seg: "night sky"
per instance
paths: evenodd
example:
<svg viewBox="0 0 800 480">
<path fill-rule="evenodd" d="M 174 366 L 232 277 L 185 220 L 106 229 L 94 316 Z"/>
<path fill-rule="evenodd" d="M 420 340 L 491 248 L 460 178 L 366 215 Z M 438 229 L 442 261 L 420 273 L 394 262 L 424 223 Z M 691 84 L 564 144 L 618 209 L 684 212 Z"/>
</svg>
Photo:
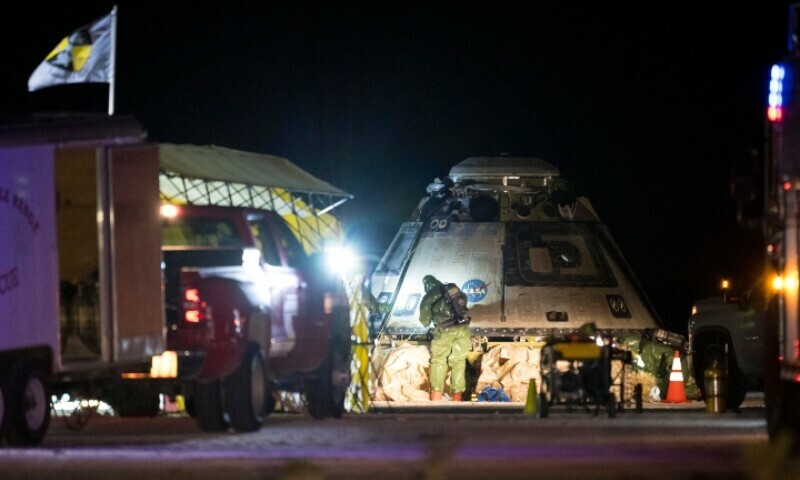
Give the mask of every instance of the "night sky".
<svg viewBox="0 0 800 480">
<path fill-rule="evenodd" d="M 61 38 L 119 6 L 116 113 L 135 116 L 146 128 L 152 141 L 207 144 L 286 157 L 309 172 L 356 196 L 338 211 L 351 239 L 374 257 L 382 254 L 401 222 L 408 217 L 430 181 L 447 174 L 451 166 L 470 156 L 537 156 L 557 166 L 579 194 L 589 198 L 618 243 L 664 323 L 670 329 L 684 334 L 692 300 L 719 293 L 719 279 L 728 275 L 739 286 L 755 281 L 763 257 L 759 231 L 739 228 L 730 189 L 732 176 L 757 167 L 764 142 L 764 114 L 769 66 L 786 53 L 787 2 L 543 2 L 511 2 L 205 1 L 87 1 L 56 9 L 27 3 L 0 16 L 3 58 L 0 80 L 0 114 L 55 111 L 107 111 L 107 84 L 59 86 L 28 94 L 27 78 Z"/>
</svg>

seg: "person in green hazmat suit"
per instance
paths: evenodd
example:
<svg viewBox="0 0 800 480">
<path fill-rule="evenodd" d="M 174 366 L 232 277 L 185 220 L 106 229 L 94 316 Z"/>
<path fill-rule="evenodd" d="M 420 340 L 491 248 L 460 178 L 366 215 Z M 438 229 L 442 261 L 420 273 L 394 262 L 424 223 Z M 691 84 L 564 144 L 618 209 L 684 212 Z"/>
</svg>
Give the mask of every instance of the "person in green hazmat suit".
<svg viewBox="0 0 800 480">
<path fill-rule="evenodd" d="M 444 297 L 442 290 L 442 283 L 432 275 L 425 275 L 423 279 L 425 293 L 420 303 L 419 321 L 425 327 L 433 328 L 431 347 L 430 390 L 430 400 L 435 401 L 442 400 L 442 393 L 448 368 L 451 373 L 451 391 L 453 401 L 462 401 L 462 395 L 466 388 L 466 359 L 471 346 L 471 332 L 469 323 L 457 324 L 451 321 L 453 314 Z"/>
</svg>

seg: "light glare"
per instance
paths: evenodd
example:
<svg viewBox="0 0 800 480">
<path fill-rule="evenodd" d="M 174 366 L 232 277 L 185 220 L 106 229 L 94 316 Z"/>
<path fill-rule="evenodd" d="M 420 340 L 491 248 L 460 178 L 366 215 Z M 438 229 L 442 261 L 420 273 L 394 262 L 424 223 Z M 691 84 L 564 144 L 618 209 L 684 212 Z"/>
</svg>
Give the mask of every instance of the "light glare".
<svg viewBox="0 0 800 480">
<path fill-rule="evenodd" d="M 165 204 L 160 207 L 160 213 L 162 217 L 167 218 L 174 218 L 178 216 L 180 212 L 178 206 L 170 204 Z"/>
<path fill-rule="evenodd" d="M 356 269 L 358 258 L 352 250 L 346 246 L 336 245 L 330 245 L 325 247 L 325 262 L 328 269 L 343 277 L 347 276 L 348 274 L 353 273 Z"/>
<path fill-rule="evenodd" d="M 788 291 L 793 291 L 797 289 L 798 285 L 798 272 L 794 272 L 787 276 L 784 280 L 784 288 Z"/>
<path fill-rule="evenodd" d="M 258 268 L 260 265 L 260 260 L 261 258 L 259 249 L 253 248 L 245 248 L 242 253 L 242 266 L 249 269 Z"/>
</svg>

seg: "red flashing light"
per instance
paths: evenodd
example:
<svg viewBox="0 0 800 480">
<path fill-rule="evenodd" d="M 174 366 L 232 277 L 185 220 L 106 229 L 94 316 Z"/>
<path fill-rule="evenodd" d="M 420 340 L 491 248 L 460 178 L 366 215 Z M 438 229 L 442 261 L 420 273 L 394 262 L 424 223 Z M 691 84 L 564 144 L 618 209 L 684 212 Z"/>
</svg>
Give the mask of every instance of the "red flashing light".
<svg viewBox="0 0 800 480">
<path fill-rule="evenodd" d="M 198 289 L 194 288 L 189 288 L 184 291 L 184 301 L 183 305 L 184 311 L 184 320 L 188 323 L 198 323 L 206 319 L 206 303 L 202 301 Z"/>
<path fill-rule="evenodd" d="M 792 183 L 789 181 L 785 181 L 782 186 L 784 191 L 788 191 L 791 190 L 792 187 Z"/>
<path fill-rule="evenodd" d="M 200 298 L 198 289 L 194 288 L 190 288 L 185 291 L 184 296 L 185 300 L 189 301 L 190 302 L 200 302 Z"/>
<path fill-rule="evenodd" d="M 767 110 L 767 117 L 769 121 L 774 122 L 780 122 L 782 119 L 782 107 L 769 106 Z"/>
</svg>

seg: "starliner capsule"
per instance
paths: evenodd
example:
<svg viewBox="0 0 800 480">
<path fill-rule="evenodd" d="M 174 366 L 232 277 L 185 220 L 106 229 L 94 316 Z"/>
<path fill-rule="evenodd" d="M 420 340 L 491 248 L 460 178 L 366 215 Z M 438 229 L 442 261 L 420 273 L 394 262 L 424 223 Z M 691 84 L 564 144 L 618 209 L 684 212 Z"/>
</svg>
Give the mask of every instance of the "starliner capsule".
<svg viewBox="0 0 800 480">
<path fill-rule="evenodd" d="M 519 388 L 517 399 L 527 391 L 529 379 L 540 377 L 538 350 L 548 339 L 582 331 L 586 324 L 609 338 L 660 331 L 660 321 L 614 239 L 586 197 L 574 195 L 556 167 L 536 157 L 470 157 L 452 167 L 447 177 L 429 184 L 409 222 L 404 222 L 369 279 L 369 291 L 382 307 L 370 314 L 370 324 L 376 341 L 372 359 L 377 369 L 373 400 L 424 400 L 428 329 L 419 323 L 419 306 L 424 294 L 423 277 L 430 274 L 443 282 L 453 282 L 467 294 L 473 343 L 470 359 L 478 383 L 470 386 L 473 393 L 486 387 L 503 383 L 503 375 L 522 378 L 525 384 Z M 414 360 L 397 361 L 390 356 L 410 344 L 423 356 Z M 513 359 L 515 345 L 526 348 L 521 357 Z M 513 371 L 515 361 L 531 371 Z M 502 351 L 491 352 L 494 346 L 503 346 Z M 420 372 L 414 378 L 408 377 L 410 371 Z"/>
<path fill-rule="evenodd" d="M 474 334 L 493 337 L 539 336 L 578 329 L 582 325 L 593 322 L 599 329 L 618 331 L 658 328 L 659 320 L 641 287 L 608 230 L 586 198 L 574 196 L 557 168 L 538 158 L 502 157 L 471 157 L 452 167 L 447 178 L 428 185 L 426 197 L 421 200 L 414 214 L 416 220 L 404 223 L 371 276 L 371 291 L 378 301 L 392 305 L 390 312 L 381 318 L 377 331 L 382 335 L 418 335 L 427 333 L 417 320 L 419 302 L 423 294 L 422 276 L 429 274 L 459 285 L 468 296 Z"/>
</svg>

